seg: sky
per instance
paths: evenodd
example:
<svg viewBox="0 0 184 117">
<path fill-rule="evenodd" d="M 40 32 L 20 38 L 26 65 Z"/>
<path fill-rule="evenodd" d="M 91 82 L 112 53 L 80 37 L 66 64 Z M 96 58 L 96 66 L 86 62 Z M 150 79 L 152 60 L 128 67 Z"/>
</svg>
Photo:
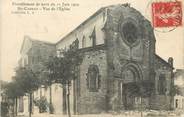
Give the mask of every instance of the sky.
<svg viewBox="0 0 184 117">
<path fill-rule="evenodd" d="M 0 35 L 0 46 L 1 54 L 0 58 L 1 64 L 0 62 L 1 67 L 0 74 L 2 80 L 11 81 L 11 79 L 14 74 L 14 70 L 17 65 L 20 58 L 20 49 L 25 35 L 27 35 L 34 39 L 52 42 L 54 43 L 58 41 L 69 32 L 79 25 L 86 19 L 102 7 L 109 6 L 107 5 L 117 4 L 130 3 L 130 5 L 142 13 L 147 19 L 151 21 L 151 4 L 154 0 L 24 0 L 26 2 L 36 1 L 39 2 L 52 2 L 59 3 L 63 2 L 72 3 L 78 3 L 80 6 L 74 7 L 69 11 L 59 12 L 42 12 L 36 13 L 32 15 L 24 15 L 12 14 L 11 12 L 14 8 L 12 5 L 12 1 L 17 1 L 17 0 L 5 0 L 1 0 L 1 5 L 0 9 L 1 15 L 1 21 L 0 28 L 1 26 Z M 167 61 L 168 57 L 174 57 L 174 67 L 178 69 L 184 68 L 184 26 L 178 26 L 175 30 L 168 32 L 164 33 L 159 31 L 168 29 L 159 28 L 155 30 L 156 42 L 156 53 L 160 56 Z M 18 0 L 19 2 L 24 1 L 22 0 Z"/>
</svg>

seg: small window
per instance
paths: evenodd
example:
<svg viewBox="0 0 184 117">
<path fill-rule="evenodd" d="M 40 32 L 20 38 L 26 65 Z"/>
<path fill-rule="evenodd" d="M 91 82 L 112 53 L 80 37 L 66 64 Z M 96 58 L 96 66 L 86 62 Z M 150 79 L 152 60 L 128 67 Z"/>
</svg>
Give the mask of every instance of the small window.
<svg viewBox="0 0 184 117">
<path fill-rule="evenodd" d="M 96 29 L 95 26 L 90 36 L 89 37 L 92 41 L 92 46 L 94 47 L 96 44 Z"/>
<path fill-rule="evenodd" d="M 158 92 L 160 95 L 164 95 L 166 91 L 166 78 L 164 74 L 160 74 L 158 82 Z"/>
<path fill-rule="evenodd" d="M 178 108 L 178 99 L 176 99 L 175 102 L 175 107 Z"/>
<path fill-rule="evenodd" d="M 89 90 L 93 92 L 98 91 L 98 90 L 100 87 L 100 79 L 99 70 L 97 65 L 90 65 L 88 69 L 87 78 L 87 86 Z"/>
<path fill-rule="evenodd" d="M 85 48 L 86 46 L 86 40 L 85 36 L 83 36 L 82 41 L 82 48 Z"/>
</svg>

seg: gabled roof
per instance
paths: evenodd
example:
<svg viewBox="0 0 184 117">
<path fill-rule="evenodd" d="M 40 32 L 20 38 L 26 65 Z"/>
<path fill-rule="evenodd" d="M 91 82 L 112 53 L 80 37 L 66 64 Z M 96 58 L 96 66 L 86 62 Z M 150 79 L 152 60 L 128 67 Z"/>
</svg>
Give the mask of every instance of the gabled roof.
<svg viewBox="0 0 184 117">
<path fill-rule="evenodd" d="M 174 69 L 173 66 L 172 66 L 166 61 L 159 56 L 160 55 L 155 54 L 155 61 L 157 61 L 161 63 L 161 64 L 171 68 Z"/>
<path fill-rule="evenodd" d="M 20 52 L 21 54 L 26 41 L 27 40 L 31 41 L 31 38 L 28 36 L 24 36 L 24 38 L 23 42 L 21 46 Z"/>
<path fill-rule="evenodd" d="M 55 46 L 55 43 L 48 42 L 46 41 L 42 41 L 34 39 L 32 39 L 32 38 L 28 36 L 24 36 L 24 38 L 23 42 L 21 46 L 20 53 L 22 52 L 24 44 L 25 44 L 26 40 L 29 40 L 31 42 L 40 43 L 48 45 L 52 45 Z"/>
<path fill-rule="evenodd" d="M 109 5 L 110 6 L 103 7 L 98 10 L 88 18 L 79 25 L 74 29 L 59 40 L 56 44 L 56 45 L 66 39 L 66 38 L 77 30 L 84 25 L 93 18 L 103 12 L 107 9 L 112 9 L 118 6 L 130 7 L 130 4 L 129 3 L 125 3 L 123 4 Z"/>
<path fill-rule="evenodd" d="M 33 42 L 40 43 L 48 45 L 53 45 L 54 47 L 55 43 L 47 42 L 48 41 L 43 41 L 39 40 L 31 39 Z"/>
</svg>

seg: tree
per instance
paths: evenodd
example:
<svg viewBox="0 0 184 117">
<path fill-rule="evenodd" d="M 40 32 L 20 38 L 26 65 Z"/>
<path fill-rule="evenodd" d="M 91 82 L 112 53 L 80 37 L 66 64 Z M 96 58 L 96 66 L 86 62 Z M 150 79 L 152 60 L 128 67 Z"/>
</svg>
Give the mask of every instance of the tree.
<svg viewBox="0 0 184 117">
<path fill-rule="evenodd" d="M 9 83 L 5 86 L 5 93 L 8 98 L 12 100 L 13 100 L 13 107 L 15 106 L 15 109 L 13 108 L 13 116 L 14 114 L 17 115 L 17 100 L 19 97 L 24 95 L 24 91 L 20 85 L 19 83 L 18 85 L 18 81 L 17 83 L 13 78 L 13 81 Z"/>
<path fill-rule="evenodd" d="M 63 65 L 62 66 L 63 72 L 61 72 L 60 76 L 62 76 L 64 81 L 65 81 L 66 84 L 67 82 L 68 92 L 67 98 L 68 102 L 68 113 L 69 117 L 71 116 L 70 111 L 70 99 L 69 101 L 70 95 L 70 91 L 71 81 L 75 79 L 76 79 L 77 75 L 76 77 L 76 72 L 78 72 L 78 70 L 77 69 L 81 62 L 82 62 L 83 58 L 82 54 L 75 48 L 75 45 L 74 47 L 70 46 L 70 49 L 64 52 L 63 55 L 64 55 L 62 61 L 63 61 Z"/>
<path fill-rule="evenodd" d="M 38 78 L 38 74 L 33 72 L 33 70 L 31 68 L 27 67 L 20 67 L 16 70 L 16 74 L 15 78 L 14 78 L 18 85 L 22 88 L 24 93 L 27 94 L 29 94 L 29 99 L 30 97 L 29 102 L 30 100 L 29 105 L 29 117 L 31 117 L 32 109 L 32 95 L 33 91 L 37 90 L 40 85 L 40 82 Z"/>
<path fill-rule="evenodd" d="M 6 93 L 5 90 L 7 83 L 7 82 L 0 80 L 0 86 L 1 90 L 0 94 L 1 98 L 1 109 L 0 107 L 1 112 L 1 116 L 6 117 L 8 116 L 9 104 L 7 100 L 7 96 L 4 94 Z"/>
<path fill-rule="evenodd" d="M 49 113 L 52 114 L 54 113 L 54 108 L 52 102 L 52 83 L 54 80 L 53 81 L 54 76 L 53 75 L 53 70 L 52 72 L 53 68 L 53 64 L 54 62 L 52 56 L 50 56 L 48 60 L 44 63 L 44 68 L 42 72 L 40 72 L 39 77 L 40 75 L 41 85 L 44 85 L 45 87 L 49 87 Z"/>
<path fill-rule="evenodd" d="M 52 104 L 52 94 L 51 90 L 52 91 L 51 87 L 52 83 L 57 83 L 55 82 L 59 83 L 58 82 L 62 84 L 63 86 L 63 114 L 66 114 L 66 92 L 65 83 L 59 80 L 61 80 L 61 79 L 59 75 L 59 71 L 61 66 L 61 63 L 59 57 L 54 56 L 50 56 L 48 60 L 44 63 L 45 67 L 46 68 L 42 71 L 45 71 L 41 73 L 43 74 L 40 74 L 42 85 L 46 86 L 47 87 L 49 86 L 50 91 L 49 95 L 50 105 L 53 105 Z M 51 107 L 52 106 L 50 106 L 49 111 L 50 109 L 50 113 L 52 113 L 51 110 L 52 110 Z"/>
<path fill-rule="evenodd" d="M 1 109 L 0 107 L 1 111 L 1 116 L 4 117 L 8 117 L 9 104 L 6 102 L 1 102 Z"/>
<path fill-rule="evenodd" d="M 63 111 L 65 115 L 66 113 L 66 106 L 67 108 L 69 117 L 71 116 L 70 109 L 70 102 L 69 97 L 70 99 L 70 93 L 71 81 L 75 79 L 76 77 L 77 66 L 79 66 L 82 61 L 83 57 L 78 50 L 78 40 L 77 40 L 73 42 L 73 43 L 67 51 L 66 49 L 61 51 L 59 56 L 51 57 L 47 64 L 47 71 L 49 71 L 50 77 L 50 82 L 58 82 L 62 84 L 63 88 Z M 68 92 L 67 96 L 66 95 L 66 92 Z M 66 102 L 66 97 L 67 97 L 67 103 Z"/>
</svg>

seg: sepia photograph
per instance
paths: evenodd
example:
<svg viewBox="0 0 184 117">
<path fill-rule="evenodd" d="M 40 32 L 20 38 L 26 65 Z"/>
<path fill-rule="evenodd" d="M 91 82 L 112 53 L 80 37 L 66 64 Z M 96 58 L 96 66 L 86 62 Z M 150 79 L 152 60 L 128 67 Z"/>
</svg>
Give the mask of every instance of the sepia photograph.
<svg viewBox="0 0 184 117">
<path fill-rule="evenodd" d="M 88 0 L 90 1 L 82 0 L 2 0 L 0 3 L 0 55 L 0 63 L 1 67 L 0 72 L 0 108 L 1 117 L 184 117 L 184 43 L 183 8 L 184 4 L 182 0 Z"/>
</svg>

